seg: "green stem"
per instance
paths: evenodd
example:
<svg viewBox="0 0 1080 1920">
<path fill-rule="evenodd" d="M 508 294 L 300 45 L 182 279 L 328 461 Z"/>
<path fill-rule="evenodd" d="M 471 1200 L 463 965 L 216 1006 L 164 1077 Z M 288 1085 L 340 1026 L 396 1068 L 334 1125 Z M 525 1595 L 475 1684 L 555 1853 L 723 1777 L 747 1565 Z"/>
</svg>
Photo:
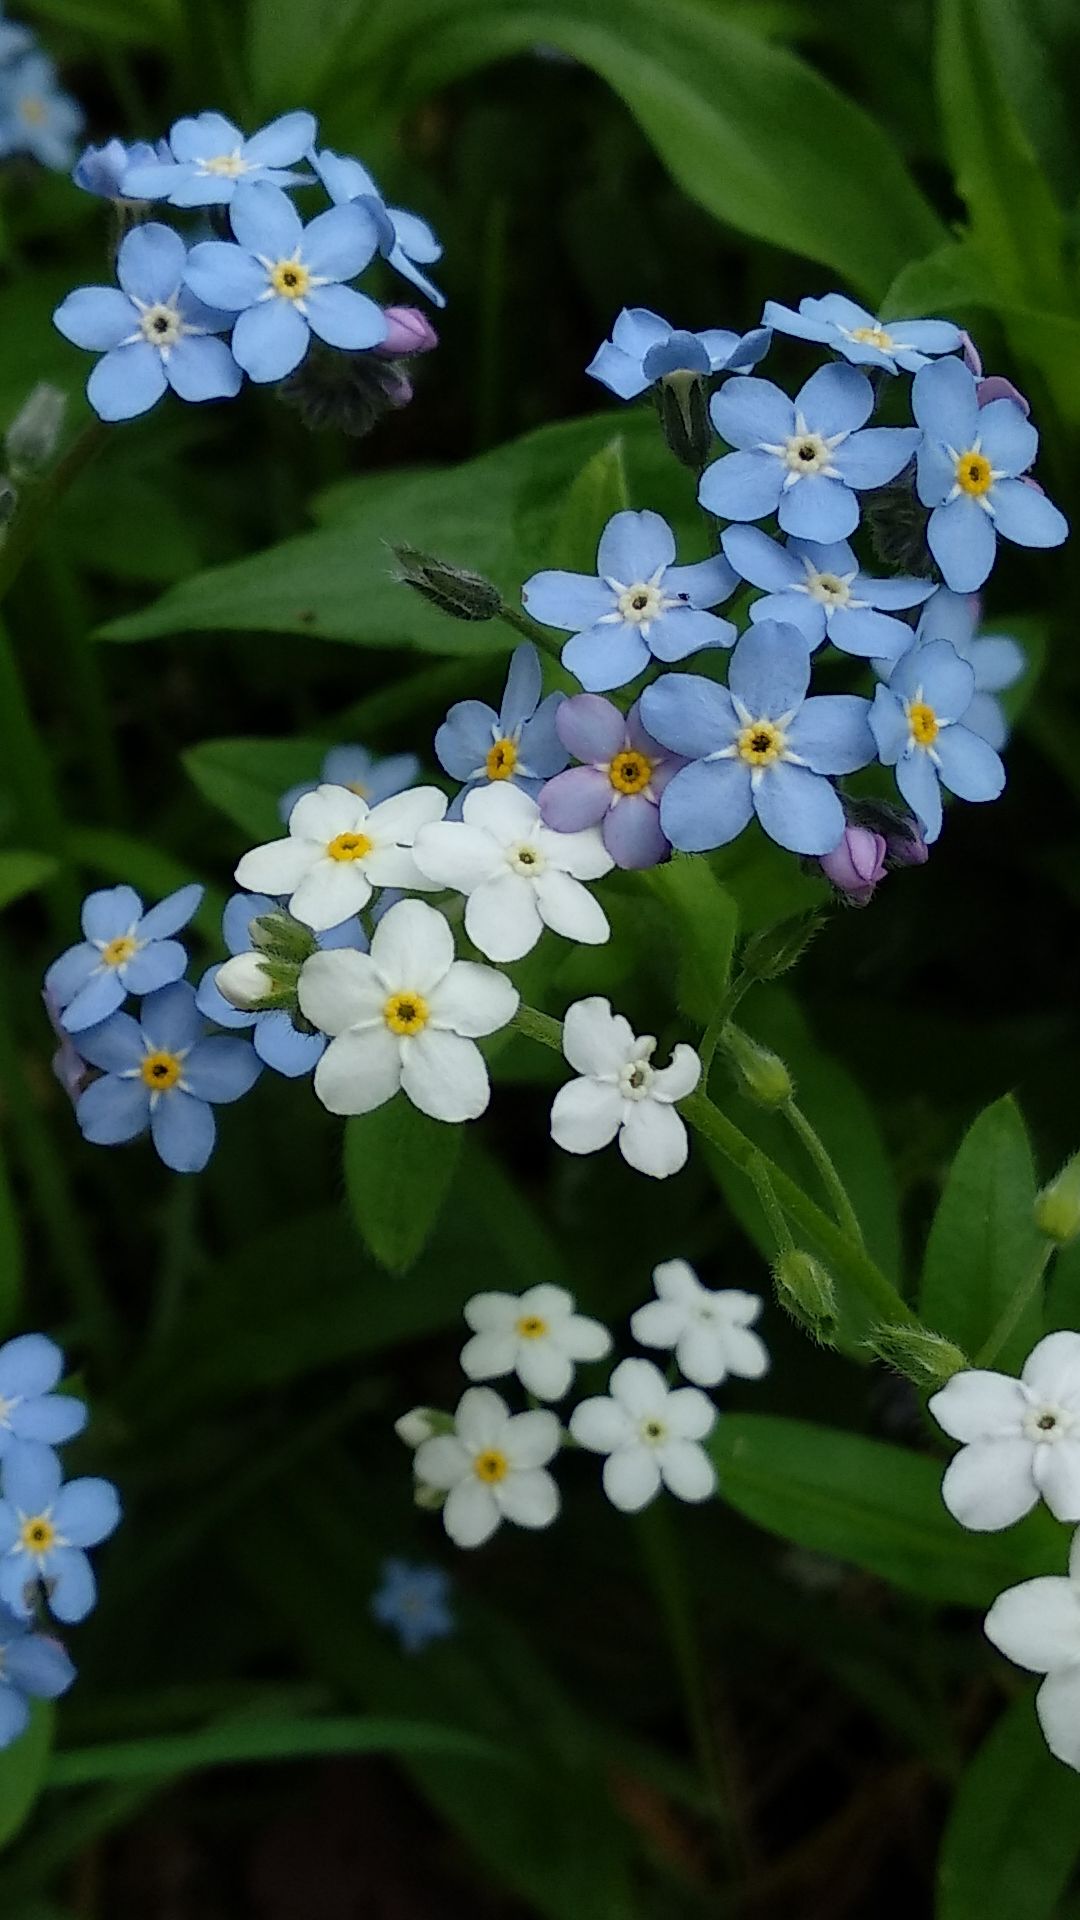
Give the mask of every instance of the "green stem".
<svg viewBox="0 0 1080 1920">
<path fill-rule="evenodd" d="M 504 602 L 500 606 L 498 617 L 561 665 L 562 644 L 552 635 L 532 621 L 528 616 Z"/>
<path fill-rule="evenodd" d="M 749 1161 L 747 1171 L 777 1243 L 777 1250 L 780 1254 L 794 1252 L 794 1241 L 785 1216 L 776 1195 L 765 1158 L 760 1152 Z"/>
<path fill-rule="evenodd" d="M 729 986 L 704 1032 L 698 1051 L 702 1066 L 702 1084 L 706 1085 L 716 1051 L 725 1027 L 747 991 L 755 982 L 757 976 L 743 969 Z"/>
<path fill-rule="evenodd" d="M 987 1339 L 972 1360 L 972 1366 L 978 1370 L 991 1366 L 1014 1331 L 1028 1305 L 1038 1292 L 1047 1267 L 1057 1244 L 1047 1238 L 1041 1245 L 1027 1277 L 1016 1290 L 994 1325 Z"/>
<path fill-rule="evenodd" d="M 34 549 L 54 507 L 85 467 L 93 460 L 106 444 L 108 429 L 104 423 L 95 418 L 83 428 L 51 470 L 25 497 L 25 501 L 11 525 L 0 551 L 0 602 L 5 598 L 11 586 Z"/>
<path fill-rule="evenodd" d="M 831 1200 L 838 1224 L 858 1246 L 863 1246 L 864 1242 L 859 1220 L 836 1166 L 815 1129 L 793 1099 L 784 1104 L 782 1112 L 811 1157 Z"/>
<path fill-rule="evenodd" d="M 52 765 L 34 721 L 8 633 L 0 623 L 0 754 L 14 795 L 21 825 L 32 848 L 54 857 L 63 870 L 68 864 L 67 825 L 54 780 Z M 77 918 L 79 897 L 70 873 L 64 871 L 45 889 L 54 918 L 61 930 L 70 930 Z"/>
<path fill-rule="evenodd" d="M 124 784 L 114 738 L 110 707 L 102 676 L 100 651 L 90 638 L 90 614 L 80 582 L 65 551 L 55 537 L 53 527 L 43 535 L 43 584 L 52 601 L 56 623 L 66 651 L 66 679 L 70 705 L 78 716 L 80 740 L 83 744 L 99 811 L 109 824 L 118 825 L 124 817 Z"/>
</svg>

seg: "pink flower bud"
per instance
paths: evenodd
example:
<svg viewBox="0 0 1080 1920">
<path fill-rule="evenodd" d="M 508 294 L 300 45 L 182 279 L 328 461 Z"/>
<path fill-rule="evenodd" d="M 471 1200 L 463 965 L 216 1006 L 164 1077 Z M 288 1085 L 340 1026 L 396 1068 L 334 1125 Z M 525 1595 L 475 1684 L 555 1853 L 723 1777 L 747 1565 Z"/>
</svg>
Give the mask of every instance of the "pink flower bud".
<svg viewBox="0 0 1080 1920">
<path fill-rule="evenodd" d="M 920 866 L 929 860 L 929 850 L 919 823 L 913 816 L 909 816 L 907 822 L 908 832 L 896 831 L 887 835 L 887 853 L 890 864 L 894 866 Z"/>
<path fill-rule="evenodd" d="M 388 328 L 386 339 L 374 349 L 378 356 L 384 358 L 408 357 L 431 351 L 439 344 L 439 337 L 424 313 L 416 308 L 390 306 L 383 310 Z"/>
<path fill-rule="evenodd" d="M 820 859 L 821 869 L 835 890 L 844 896 L 848 904 L 861 907 L 868 904 L 877 885 L 885 875 L 886 841 L 882 835 L 868 828 L 849 824 L 838 846 Z"/>
<path fill-rule="evenodd" d="M 966 330 L 961 330 L 962 358 L 965 365 L 977 380 L 982 378 L 983 368 L 981 356 L 975 342 Z"/>
<path fill-rule="evenodd" d="M 1026 397 L 1004 376 L 992 375 L 984 378 L 977 378 L 976 396 L 978 405 L 981 409 L 995 400 L 1009 399 L 1019 406 L 1026 416 L 1030 416 L 1030 405 Z"/>
</svg>

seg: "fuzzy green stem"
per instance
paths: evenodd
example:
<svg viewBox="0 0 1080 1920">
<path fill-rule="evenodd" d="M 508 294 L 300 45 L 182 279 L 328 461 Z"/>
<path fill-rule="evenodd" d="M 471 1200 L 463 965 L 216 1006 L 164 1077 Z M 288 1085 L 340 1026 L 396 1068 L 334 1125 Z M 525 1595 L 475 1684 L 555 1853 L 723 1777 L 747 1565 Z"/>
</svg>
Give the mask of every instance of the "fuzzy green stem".
<svg viewBox="0 0 1080 1920">
<path fill-rule="evenodd" d="M 746 993 L 755 982 L 757 976 L 743 969 L 729 985 L 703 1034 L 698 1050 L 702 1066 L 702 1083 L 706 1085 L 712 1064 L 725 1027 Z"/>
<path fill-rule="evenodd" d="M 987 1339 L 974 1356 L 972 1366 L 978 1370 L 990 1367 L 1008 1341 L 1027 1307 L 1038 1292 L 1051 1257 L 1056 1249 L 1054 1241 L 1047 1239 L 1042 1242 L 1026 1278 L 1015 1291 L 991 1330 Z"/>
<path fill-rule="evenodd" d="M 0 602 L 5 598 L 26 561 L 34 550 L 54 507 L 78 476 L 103 448 L 108 438 L 108 428 L 96 417 L 74 439 L 52 469 L 33 489 L 28 491 L 0 549 Z"/>
<path fill-rule="evenodd" d="M 815 1129 L 794 1100 L 789 1100 L 782 1109 L 784 1116 L 808 1152 L 830 1197 L 838 1224 L 859 1247 L 865 1245 L 859 1220 L 836 1166 Z"/>
<path fill-rule="evenodd" d="M 526 614 L 504 602 L 499 607 L 498 617 L 554 660 L 561 664 L 562 645 L 557 639 L 535 623 Z"/>
<path fill-rule="evenodd" d="M 778 1254 L 794 1251 L 794 1241 L 786 1218 L 778 1200 L 770 1177 L 768 1163 L 761 1153 L 751 1157 L 746 1170 L 752 1182 L 777 1244 Z"/>
</svg>

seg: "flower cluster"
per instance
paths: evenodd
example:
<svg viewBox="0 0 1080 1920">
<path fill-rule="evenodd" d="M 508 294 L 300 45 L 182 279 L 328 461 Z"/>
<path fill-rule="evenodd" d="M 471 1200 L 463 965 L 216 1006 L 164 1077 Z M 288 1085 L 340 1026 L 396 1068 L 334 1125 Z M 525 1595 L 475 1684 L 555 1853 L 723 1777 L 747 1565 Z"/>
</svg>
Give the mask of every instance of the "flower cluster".
<svg viewBox="0 0 1080 1920">
<path fill-rule="evenodd" d="M 27 156 L 51 170 L 63 171 L 71 166 L 76 139 L 85 121 L 79 104 L 61 88 L 54 63 L 38 45 L 31 29 L 0 16 L 0 157 Z"/>
<path fill-rule="evenodd" d="M 718 1414 L 702 1387 L 718 1387 L 727 1377 L 760 1378 L 768 1366 L 767 1350 L 752 1326 L 762 1307 L 760 1297 L 737 1290 L 711 1292 L 683 1259 L 658 1265 L 653 1274 L 656 1297 L 633 1314 L 629 1327 L 639 1345 L 669 1351 L 690 1386 L 674 1386 L 651 1360 L 633 1356 L 616 1364 L 605 1393 L 584 1399 L 573 1408 L 565 1427 L 549 1404 L 514 1414 L 502 1396 L 487 1385 L 470 1384 L 453 1415 L 416 1407 L 396 1424 L 399 1437 L 412 1449 L 417 1504 L 441 1510 L 446 1533 L 459 1548 L 480 1547 L 504 1521 L 536 1530 L 552 1525 L 560 1509 L 560 1493 L 550 1465 L 564 1445 L 603 1455 L 602 1483 L 611 1504 L 627 1513 L 647 1506 L 664 1487 L 679 1499 L 697 1504 L 716 1492 L 716 1472 L 704 1445 Z M 471 1336 L 460 1355 L 463 1370 L 472 1384 L 514 1376 L 535 1400 L 552 1403 L 566 1399 L 579 1364 L 600 1362 L 611 1352 L 612 1335 L 600 1322 L 577 1312 L 573 1297 L 559 1286 L 541 1282 L 520 1295 L 497 1292 L 478 1293 L 464 1307 Z"/>
<path fill-rule="evenodd" d="M 101 1478 L 80 1478 L 66 1482 L 55 1448 L 78 1436 L 88 1423 L 85 1403 L 57 1390 L 63 1370 L 63 1353 L 49 1338 L 31 1333 L 0 1344 L 0 1750 L 12 1744 L 27 1728 L 33 1699 L 53 1699 L 68 1691 L 76 1672 L 62 1644 L 39 1628 L 39 1614 L 44 1608 L 65 1625 L 80 1622 L 92 1611 L 97 1596 L 94 1575 L 86 1550 L 108 1539 L 121 1519 L 116 1487 Z"/>
<path fill-rule="evenodd" d="M 287 113 L 249 137 L 217 112 L 176 121 L 165 141 L 126 147 L 118 139 L 84 153 L 73 170 L 77 186 L 121 205 L 140 222 L 126 232 L 116 255 L 117 287 L 83 287 L 68 295 L 53 316 L 59 331 L 75 345 L 102 355 L 88 377 L 87 396 L 100 418 L 114 422 L 146 412 L 169 390 L 191 402 L 234 397 L 246 376 L 256 384 L 285 383 L 314 425 L 334 416 L 332 396 L 338 394 L 337 418 L 350 431 L 366 430 L 381 408 L 406 404 L 412 389 L 401 362 L 438 344 L 425 315 L 409 307 L 383 307 L 351 284 L 379 254 L 438 306 L 443 298 L 421 269 L 441 256 L 438 241 L 418 215 L 387 206 L 370 174 L 358 162 L 318 148 L 317 124 L 311 113 Z M 315 185 L 332 204 L 305 224 L 290 193 Z M 156 202 L 189 218 L 186 230 L 145 217 Z M 219 238 L 205 238 L 207 211 Z"/>
</svg>

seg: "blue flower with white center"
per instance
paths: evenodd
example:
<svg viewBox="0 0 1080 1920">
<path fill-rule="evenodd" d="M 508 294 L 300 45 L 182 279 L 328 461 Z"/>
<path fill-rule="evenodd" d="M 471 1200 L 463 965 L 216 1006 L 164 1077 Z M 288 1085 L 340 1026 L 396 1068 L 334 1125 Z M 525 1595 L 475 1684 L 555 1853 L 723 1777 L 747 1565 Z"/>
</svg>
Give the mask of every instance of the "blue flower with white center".
<svg viewBox="0 0 1080 1920">
<path fill-rule="evenodd" d="M 213 111 L 178 120 L 172 127 L 164 156 L 133 159 L 123 182 L 124 197 L 149 200 L 163 199 L 178 208 L 230 203 L 240 183 L 264 182 L 280 187 L 306 183 L 311 176 L 290 170 L 306 153 L 316 136 L 316 121 L 310 113 L 296 111 L 281 116 L 248 138 L 227 118 Z"/>
<path fill-rule="evenodd" d="M 80 1035 L 80 1048 L 86 1060 L 103 1071 L 76 1102 L 76 1117 L 85 1139 L 97 1145 L 124 1144 L 149 1130 L 161 1161 L 178 1173 L 199 1172 L 207 1163 L 215 1145 L 216 1128 L 212 1105 L 233 1102 L 251 1089 L 263 1066 L 250 1043 L 224 1034 L 206 1037 L 193 986 L 179 980 L 148 995 L 141 1005 L 139 1022 L 123 1011 Z"/>
<path fill-rule="evenodd" d="M 201 1013 L 223 1027 L 240 1029 L 251 1027 L 254 1050 L 265 1065 L 287 1077 L 299 1077 L 313 1070 L 328 1044 L 326 1035 L 312 1030 L 306 1022 L 298 1027 L 286 1009 L 242 1011 L 226 999 L 215 984 L 223 963 L 216 963 L 204 974 L 195 1000 Z M 230 955 L 249 954 L 255 945 L 251 932 L 252 922 L 262 916 L 283 914 L 281 903 L 267 895 L 237 893 L 227 902 L 222 921 L 223 938 Z M 368 950 L 368 939 L 358 918 L 354 917 L 340 925 L 315 935 L 297 923 L 297 929 L 320 949 L 350 948 L 364 953 Z M 270 991 L 268 979 L 264 991 Z"/>
<path fill-rule="evenodd" d="M 30 1722 L 32 1700 L 53 1700 L 67 1691 L 76 1678 L 76 1671 L 66 1652 L 58 1642 L 34 1631 L 27 1620 L 19 1618 L 6 1607 L 0 1607 L 0 1751 L 11 1746 L 26 1730 Z"/>
<path fill-rule="evenodd" d="M 976 635 L 980 612 L 978 596 L 963 596 L 941 586 L 925 606 L 915 632 L 915 642 L 947 639 L 961 658 L 971 665 L 975 678 L 975 693 L 963 723 L 999 751 L 1007 740 L 1009 727 L 1002 705 L 995 695 L 1013 686 L 1023 676 L 1028 662 L 1022 646 L 1007 635 Z"/>
<path fill-rule="evenodd" d="M 372 214 L 377 224 L 379 251 L 401 275 L 422 291 L 441 309 L 446 303 L 445 296 L 420 269 L 441 259 L 443 249 L 429 225 L 417 215 L 404 209 L 388 206 L 373 177 L 358 160 L 325 149 L 308 156 L 335 206 L 359 202 Z"/>
<path fill-rule="evenodd" d="M 412 786 L 420 773 L 420 761 L 416 755 L 404 753 L 378 758 L 361 744 L 331 747 L 324 758 L 319 779 L 296 785 L 283 794 L 278 804 L 280 817 L 286 824 L 298 799 L 323 784 L 341 786 L 374 806 Z"/>
<path fill-rule="evenodd" d="M 961 351 L 964 335 L 953 323 L 935 319 L 883 321 L 840 293 L 802 299 L 797 312 L 773 300 L 766 303 L 762 318 L 763 325 L 788 335 L 828 345 L 851 363 L 884 368 L 892 374 L 899 369 L 915 372 L 935 356 Z"/>
<path fill-rule="evenodd" d="M 181 888 L 145 913 L 140 896 L 128 885 L 95 891 L 84 900 L 81 917 L 85 940 L 66 951 L 46 972 L 45 989 L 61 1013 L 61 1026 L 74 1034 L 101 1022 L 119 1008 L 128 994 L 145 995 L 181 978 L 187 966 L 185 947 L 170 937 L 188 924 L 202 900 L 204 887 L 194 884 Z"/>
<path fill-rule="evenodd" d="M 99 147 L 87 146 L 73 167 L 71 177 L 74 183 L 82 189 L 99 197 L 117 200 L 127 198 L 121 186 L 125 175 L 132 166 L 142 166 L 172 158 L 167 143 L 158 141 L 157 148 L 144 141 L 127 145 L 116 137 Z"/>
<path fill-rule="evenodd" d="M 843 541 L 823 544 L 791 537 L 783 546 L 755 527 L 733 524 L 721 536 L 725 554 L 740 577 L 765 590 L 765 596 L 750 607 L 750 619 L 779 621 L 799 628 L 813 651 L 827 638 L 840 650 L 861 657 L 894 660 L 913 643 L 912 627 L 881 609 L 911 607 L 929 598 L 935 590 L 932 582 L 913 578 L 874 579 L 861 571 L 850 545 Z"/>
<path fill-rule="evenodd" d="M 556 692 L 542 699 L 542 674 L 539 656 L 532 643 L 525 643 L 514 650 L 499 712 L 477 699 L 454 704 L 435 734 L 435 753 L 442 767 L 453 778 L 466 783 L 450 807 L 447 817 L 459 818 L 464 798 L 475 786 L 509 780 L 535 798 L 543 782 L 568 766 L 569 756 L 556 731 L 555 716 L 565 696 Z"/>
<path fill-rule="evenodd" d="M 1022 479 L 1035 460 L 1039 436 L 1017 402 L 1004 397 L 979 407 L 977 379 L 960 360 L 946 360 L 920 370 L 913 383 L 912 407 L 922 433 L 917 462 L 917 491 L 923 505 L 932 509 L 927 529 L 927 542 L 948 587 L 961 594 L 979 589 L 988 576 L 995 561 L 998 534 L 1027 548 L 1059 546 L 1068 535 L 1068 522 L 1035 483 Z"/>
<path fill-rule="evenodd" d="M 598 577 L 553 570 L 532 575 L 521 591 L 527 613 L 543 624 L 571 631 L 574 636 L 563 649 L 562 662 L 588 692 L 604 692 L 632 682 L 654 659 L 670 664 L 706 648 L 731 647 L 736 637 L 735 626 L 705 610 L 729 597 L 737 578 L 721 554 L 694 565 L 675 566 L 676 544 L 672 530 L 659 514 L 626 510 L 611 517 L 601 537 L 597 557 Z"/>
<path fill-rule="evenodd" d="M 59 171 L 69 171 L 74 157 L 74 143 L 84 124 L 84 116 L 76 101 L 60 88 L 54 64 L 42 53 L 31 53 L 0 72 L 0 157 L 25 152 L 48 168 Z"/>
<path fill-rule="evenodd" d="M 370 1599 L 371 1612 L 376 1620 L 395 1631 L 405 1652 L 414 1655 L 432 1642 L 452 1635 L 457 1627 L 449 1602 L 451 1582 L 446 1573 L 436 1566 L 416 1564 L 397 1559 L 388 1559 L 382 1563 L 380 1584 Z"/>
<path fill-rule="evenodd" d="M 105 1479 L 79 1478 L 64 1485 L 60 1461 L 49 1447 L 28 1442 L 9 1450 L 0 1463 L 0 1601 L 18 1617 L 31 1616 L 41 1586 L 49 1609 L 58 1620 L 71 1624 L 89 1615 L 96 1601 L 95 1578 L 85 1550 L 107 1540 L 121 1519 L 117 1489 Z"/>
<path fill-rule="evenodd" d="M 967 723 L 975 691 L 975 672 L 946 639 L 915 645 L 894 667 L 887 684 L 877 688 L 869 720 L 882 764 L 894 767 L 898 789 L 921 822 L 925 840 L 931 844 L 939 837 L 942 824 L 941 783 L 961 799 L 980 803 L 996 799 L 1005 786 L 1005 770 L 995 749 Z"/>
<path fill-rule="evenodd" d="M 846 828 L 844 809 L 828 776 L 853 772 L 874 758 L 874 742 L 868 726 L 869 701 L 849 695 L 806 697 L 812 664 L 804 635 L 790 626 L 764 620 L 745 632 L 731 655 L 728 688 L 696 675 L 665 675 L 642 694 L 641 720 L 658 741 L 693 762 L 675 775 L 661 798 L 660 822 L 673 846 L 694 853 L 727 844 L 756 816 L 767 834 L 783 847 L 804 855 L 825 855 L 838 845 Z"/>
<path fill-rule="evenodd" d="M 290 198 L 275 185 L 242 183 L 232 199 L 229 214 L 236 242 L 205 241 L 191 249 L 185 279 L 198 298 L 237 314 L 231 344 L 234 357 L 254 382 L 282 381 L 305 357 L 312 332 L 328 345 L 355 351 L 376 346 L 387 336 L 387 322 L 377 302 L 344 284 L 367 267 L 377 248 L 378 229 L 371 212 L 358 203 L 332 208 L 304 226 Z"/>
<path fill-rule="evenodd" d="M 100 286 L 80 288 L 69 294 L 52 315 L 58 331 L 75 345 L 104 355 L 89 375 L 86 391 L 91 405 L 104 421 L 122 421 L 148 411 L 170 388 L 182 399 L 195 402 L 235 396 L 241 386 L 241 371 L 227 345 L 214 336 L 229 328 L 232 316 L 204 305 L 183 282 L 188 251 L 178 234 L 158 222 L 139 225 L 126 235 L 117 254 L 118 289 Z"/>
<path fill-rule="evenodd" d="M 20 1442 L 36 1442 L 51 1446 L 60 1445 L 76 1436 L 86 1426 L 87 1410 L 82 1401 L 54 1391 L 62 1376 L 64 1361 L 60 1347 L 41 1333 L 15 1337 L 0 1346 L 0 1460 Z"/>
<path fill-rule="evenodd" d="M 707 329 L 696 333 L 676 328 L 647 308 L 624 309 L 615 321 L 611 340 L 603 342 L 585 371 L 622 399 L 635 398 L 660 379 L 673 374 L 686 373 L 702 376 L 743 371 L 759 362 L 768 350 L 772 334 L 766 325 L 741 336 L 727 329 Z"/>
<path fill-rule="evenodd" d="M 775 512 L 783 532 L 824 543 L 846 538 L 859 522 L 858 490 L 880 486 L 895 478 L 915 451 L 921 437 L 915 428 L 863 428 L 875 404 L 872 383 L 855 369 L 833 363 L 818 369 L 792 400 L 772 383 L 753 377 L 728 382 L 713 396 L 710 412 L 716 430 L 735 450 L 713 463 L 702 474 L 698 498 L 708 511 L 729 520 L 752 521 Z"/>
</svg>

